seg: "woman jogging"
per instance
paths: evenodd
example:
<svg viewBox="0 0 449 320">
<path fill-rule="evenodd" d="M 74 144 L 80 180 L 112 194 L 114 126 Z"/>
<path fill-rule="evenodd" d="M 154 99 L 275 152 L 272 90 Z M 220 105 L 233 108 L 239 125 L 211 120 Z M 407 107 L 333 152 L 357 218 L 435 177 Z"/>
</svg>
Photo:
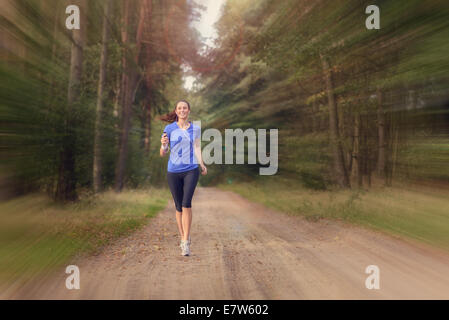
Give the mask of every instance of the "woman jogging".
<svg viewBox="0 0 449 320">
<path fill-rule="evenodd" d="M 174 111 L 161 117 L 160 119 L 171 123 L 165 127 L 161 140 L 160 154 L 162 158 L 170 148 L 170 154 L 167 171 L 167 177 L 168 183 L 174 202 L 176 210 L 176 219 L 181 238 L 181 243 L 182 255 L 186 256 L 190 255 L 190 245 L 191 243 L 190 234 L 192 215 L 191 201 L 199 178 L 199 163 L 202 175 L 207 175 L 207 169 L 202 161 L 201 150 L 200 128 L 187 119 L 191 111 L 190 104 L 186 100 L 181 100 L 176 103 Z"/>
</svg>

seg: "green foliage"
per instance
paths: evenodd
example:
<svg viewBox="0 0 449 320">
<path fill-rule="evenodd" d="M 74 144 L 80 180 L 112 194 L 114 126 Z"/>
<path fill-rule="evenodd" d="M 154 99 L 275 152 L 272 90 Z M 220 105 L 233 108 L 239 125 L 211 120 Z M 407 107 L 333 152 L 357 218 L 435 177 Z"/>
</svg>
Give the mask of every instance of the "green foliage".
<svg viewBox="0 0 449 320">
<path fill-rule="evenodd" d="M 73 150 L 75 161 L 74 173 L 77 189 L 82 192 L 93 188 L 93 153 L 100 63 L 102 46 L 103 14 L 103 2 L 88 2 L 88 6 L 82 14 L 87 14 L 86 26 L 87 35 L 83 51 L 83 62 L 79 92 L 75 102 L 68 110 L 67 93 L 71 62 L 72 38 L 65 26 L 65 7 L 59 1 L 49 0 L 44 3 L 38 0 L 18 2 L 2 11 L 2 23 L 0 27 L 6 36 L 2 40 L 2 56 L 0 64 L 0 120 L 2 124 L 0 134 L 1 143 L 0 182 L 7 178 L 7 185 L 1 185 L 0 189 L 6 189 L 9 197 L 40 189 L 54 195 L 61 171 L 61 150 Z M 160 184 L 162 175 L 165 170 L 153 153 L 157 153 L 158 137 L 151 141 L 152 148 L 148 154 L 144 151 L 144 139 L 146 107 L 151 107 L 151 118 L 172 110 L 171 103 L 186 94 L 182 84 L 182 71 L 174 56 L 169 51 L 165 42 L 164 26 L 168 23 L 182 54 L 191 59 L 198 45 L 196 35 L 188 25 L 198 7 L 193 4 L 181 8 L 175 5 L 177 0 L 154 3 L 144 31 L 142 50 L 137 68 L 141 75 L 134 99 L 126 167 L 125 186 L 140 187 L 151 183 Z M 122 62 L 124 57 L 131 63 L 132 56 L 121 40 L 122 7 L 119 1 L 113 1 L 113 14 L 109 17 L 110 39 L 107 44 L 108 53 L 103 111 L 101 115 L 100 140 L 103 189 L 114 185 L 120 133 L 123 125 L 121 96 Z M 132 6 L 131 14 L 139 18 L 138 6 Z M 133 18 L 129 26 L 131 35 L 138 19 Z M 135 36 L 131 36 L 131 43 L 128 47 L 135 47 Z M 167 16 L 169 9 L 177 11 L 175 15 Z"/>
<path fill-rule="evenodd" d="M 418 185 L 403 184 L 393 188 L 377 188 L 368 192 L 361 190 L 340 190 L 314 191 L 302 187 L 290 179 L 283 179 L 279 177 L 271 177 L 267 180 L 259 180 L 257 184 L 249 182 L 245 183 L 219 184 L 219 188 L 236 192 L 250 200 L 291 215 L 299 215 L 310 221 L 317 221 L 322 219 L 339 220 L 378 230 L 397 236 L 415 239 L 444 249 L 449 251 L 449 203 L 446 190 L 438 190 L 433 187 L 426 187 Z"/>
<path fill-rule="evenodd" d="M 301 180 L 306 188 L 308 188 L 316 190 L 325 190 L 326 188 L 326 183 L 322 176 L 318 174 L 305 171 L 301 171 L 300 174 Z"/>
<path fill-rule="evenodd" d="M 204 56 L 196 54 L 200 44 L 198 33 L 189 27 L 189 22 L 198 12 L 198 5 L 176 6 L 176 0 L 153 3 L 153 15 L 149 21 L 138 68 L 142 78 L 135 93 L 126 166 L 125 185 L 132 188 L 164 184 L 167 159 L 160 158 L 158 154 L 160 134 L 164 124 L 155 121 L 155 116 L 172 110 L 174 101 L 187 96 L 193 103 L 193 115 L 202 121 L 203 128 L 279 128 L 279 174 L 285 175 L 311 189 L 331 188 L 333 172 L 332 159 L 328 144 L 329 121 L 328 94 L 323 79 L 322 56 L 329 60 L 339 118 L 340 141 L 348 170 L 353 156 L 355 117 L 361 116 L 360 161 L 364 162 L 365 177 L 376 171 L 378 143 L 377 91 L 384 93 L 387 165 L 390 176 L 418 179 L 447 179 L 444 162 L 448 155 L 443 143 L 434 143 L 433 136 L 447 136 L 443 129 L 448 120 L 437 120 L 448 100 L 447 71 L 449 67 L 448 24 L 449 9 L 444 0 L 417 1 L 375 1 L 339 0 L 331 3 L 300 0 L 251 0 L 226 2 L 221 19 L 217 22 L 217 46 Z M 13 194 L 20 194 L 41 188 L 54 193 L 59 175 L 61 152 L 68 137 L 73 137 L 77 188 L 84 191 L 92 188 L 93 146 L 102 33 L 102 3 L 88 2 L 88 32 L 84 54 L 81 88 L 77 103 L 67 110 L 67 89 L 70 66 L 71 42 L 62 20 L 58 18 L 63 8 L 57 1 L 50 0 L 43 5 L 37 0 L 16 2 L 21 18 L 15 19 L 5 10 L 1 27 L 5 34 L 4 44 L 10 51 L 0 65 L 1 176 L 6 177 Z M 127 52 L 120 39 L 122 9 L 117 2 L 110 22 L 111 30 L 104 105 L 101 124 L 102 179 L 104 189 L 114 185 L 122 114 L 118 90 L 122 74 L 122 58 Z M 226 180 L 223 174 L 258 178 L 258 165 L 209 168 L 210 177 L 202 178 L 207 185 Z M 180 61 L 191 63 L 195 70 L 190 73 L 198 76 L 199 90 L 189 93 L 183 89 Z M 381 30 L 365 30 L 365 8 L 369 3 L 381 6 Z M 146 153 L 143 146 L 147 106 L 151 108 L 152 124 L 150 153 Z M 438 111 L 434 118 L 415 110 L 430 108 Z M 165 39 L 177 44 L 174 52 L 169 52 Z"/>
<path fill-rule="evenodd" d="M 111 192 L 107 192 L 94 198 L 90 197 L 84 198 L 79 202 L 63 206 L 52 203 L 50 199 L 43 196 L 34 194 L 3 202 L 0 206 L 0 277 L 3 281 L 26 280 L 54 269 L 69 262 L 75 255 L 100 252 L 105 245 L 109 244 L 118 238 L 129 234 L 145 225 L 149 218 L 153 217 L 166 206 L 171 193 L 166 189 L 150 189 L 136 191 L 126 190 L 120 195 Z"/>
<path fill-rule="evenodd" d="M 413 116 L 418 108 L 429 109 L 435 107 L 442 116 L 442 106 L 448 99 L 447 77 L 449 49 L 446 44 L 449 10 L 444 1 L 436 0 L 425 3 L 421 1 L 336 1 L 332 3 L 297 0 L 280 1 L 248 1 L 240 4 L 231 2 L 226 5 L 222 18 L 218 23 L 221 41 L 231 45 L 217 48 L 214 53 L 220 56 L 230 56 L 232 45 L 238 41 L 231 25 L 231 17 L 237 16 L 245 21 L 245 34 L 249 35 L 241 51 L 226 67 L 211 74 L 204 80 L 205 87 L 198 94 L 205 95 L 209 103 L 207 125 L 222 130 L 226 128 L 279 128 L 279 174 L 284 174 L 312 189 L 329 188 L 333 180 L 333 160 L 328 147 L 329 113 L 328 93 L 324 81 L 323 56 L 329 61 L 333 85 L 331 91 L 335 97 L 338 113 L 340 142 L 348 173 L 354 159 L 358 159 L 364 177 L 375 175 L 379 145 L 378 131 L 379 122 L 378 118 L 379 92 L 383 95 L 383 104 L 387 170 L 389 176 L 440 180 L 445 179 L 443 164 L 428 152 L 423 153 L 413 147 L 415 136 L 432 129 L 433 134 L 446 136 L 448 132 L 441 128 L 447 125 L 447 121 L 423 115 Z M 365 7 L 376 3 L 381 9 L 381 30 L 367 30 L 365 26 Z M 358 154 L 354 155 L 355 116 L 360 117 L 359 148 Z M 419 161 L 426 170 L 414 170 L 413 153 Z M 448 154 L 438 145 L 442 160 Z M 222 174 L 239 171 L 231 167 Z M 433 144 L 429 135 L 423 142 Z"/>
</svg>

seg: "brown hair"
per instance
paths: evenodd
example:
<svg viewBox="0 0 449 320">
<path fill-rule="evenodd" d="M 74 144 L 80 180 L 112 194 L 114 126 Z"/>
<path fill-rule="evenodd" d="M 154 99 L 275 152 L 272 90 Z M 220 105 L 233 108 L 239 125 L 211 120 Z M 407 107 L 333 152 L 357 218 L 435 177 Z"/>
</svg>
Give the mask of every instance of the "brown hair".
<svg viewBox="0 0 449 320">
<path fill-rule="evenodd" d="M 163 121 L 172 123 L 178 120 L 178 118 L 175 111 L 176 111 L 176 108 L 179 102 L 184 102 L 188 105 L 189 111 L 191 108 L 189 102 L 185 100 L 180 100 L 176 102 L 175 107 L 173 111 L 159 117 L 159 119 Z"/>
</svg>

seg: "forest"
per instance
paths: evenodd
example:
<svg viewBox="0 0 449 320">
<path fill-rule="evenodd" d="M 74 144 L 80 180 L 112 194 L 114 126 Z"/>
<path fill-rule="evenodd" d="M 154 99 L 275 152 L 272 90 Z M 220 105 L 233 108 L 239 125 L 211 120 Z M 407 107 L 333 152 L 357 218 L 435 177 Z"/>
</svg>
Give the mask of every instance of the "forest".
<svg viewBox="0 0 449 320">
<path fill-rule="evenodd" d="M 2 132 L 1 195 L 6 198 L 43 189 L 57 201 L 76 200 L 79 192 L 99 192 L 109 187 L 120 193 L 124 185 L 133 188 L 147 184 L 160 184 L 162 163 L 155 156 L 159 141 L 152 138 L 152 131 L 159 132 L 157 116 L 172 110 L 174 100 L 184 98 L 192 100 L 194 119 L 202 121 L 203 129 L 248 128 L 279 128 L 279 175 L 302 182 L 308 187 L 322 189 L 334 184 L 344 188 L 369 187 L 374 179 L 380 183 L 391 186 L 396 179 L 447 182 L 449 177 L 447 164 L 448 96 L 447 86 L 448 46 L 447 5 L 442 1 L 380 1 L 382 27 L 378 30 L 366 30 L 365 1 L 314 2 L 308 5 L 303 1 L 227 1 L 218 25 L 218 46 L 201 51 L 201 36 L 189 25 L 201 11 L 201 5 L 187 1 L 79 1 L 81 28 L 72 32 L 65 27 L 67 17 L 65 1 L 18 1 L 2 14 Z M 228 171 L 251 178 L 258 172 L 256 165 L 219 166 L 204 184 L 223 179 Z M 195 90 L 187 90 L 181 85 L 187 64 L 189 73 L 197 78 Z"/>
<path fill-rule="evenodd" d="M 167 198 L 165 174 L 168 159 L 159 157 L 160 137 L 165 124 L 159 117 L 173 110 L 176 100 L 187 99 L 192 107 L 190 120 L 201 121 L 202 130 L 216 129 L 224 135 L 225 129 L 266 129 L 268 142 L 271 129 L 278 129 L 278 171 L 272 176 L 259 175 L 259 170 L 265 164 L 208 164 L 208 175 L 200 178 L 200 186 L 228 189 L 280 210 L 316 218 L 329 217 L 344 218 L 400 233 L 410 233 L 414 237 L 449 247 L 448 187 L 449 175 L 449 2 L 442 0 L 334 0 L 226 0 L 215 25 L 217 36 L 213 46 L 207 44 L 192 23 L 200 18 L 206 6 L 194 0 L 1 0 L 0 27 L 0 197 L 3 206 L 2 221 L 10 221 L 19 204 L 31 210 L 40 201 L 59 210 L 53 218 L 97 200 L 109 205 L 118 199 L 154 197 L 155 204 L 146 203 L 138 217 L 163 209 Z M 410 199 L 418 199 L 417 209 L 435 215 L 417 218 L 403 217 L 398 228 L 382 214 L 391 209 L 393 218 L 414 207 Z M 380 7 L 380 29 L 366 28 L 366 8 L 371 5 Z M 67 29 L 68 5 L 79 7 L 80 29 Z M 390 207 L 383 203 L 375 213 L 379 194 L 382 198 L 392 195 Z M 120 226 L 127 230 L 141 223 L 120 220 Z M 185 86 L 186 76 L 195 79 L 190 89 Z M 365 200 L 371 206 L 362 208 L 354 204 Z M 5 243 L 13 239 L 4 233 Z M 398 194 L 410 189 L 417 193 Z M 76 251 L 83 245 L 76 241 Z"/>
</svg>

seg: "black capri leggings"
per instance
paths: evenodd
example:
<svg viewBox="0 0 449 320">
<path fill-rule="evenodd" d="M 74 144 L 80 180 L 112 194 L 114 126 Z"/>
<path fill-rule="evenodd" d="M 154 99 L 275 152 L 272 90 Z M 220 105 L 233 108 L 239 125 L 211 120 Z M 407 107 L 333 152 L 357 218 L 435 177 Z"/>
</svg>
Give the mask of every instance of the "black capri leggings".
<svg viewBox="0 0 449 320">
<path fill-rule="evenodd" d="M 191 203 L 195 188 L 197 184 L 199 177 L 199 167 L 191 170 L 177 173 L 167 172 L 167 178 L 169 187 L 173 197 L 176 209 L 178 212 L 182 212 L 182 207 L 191 208 Z"/>
</svg>

